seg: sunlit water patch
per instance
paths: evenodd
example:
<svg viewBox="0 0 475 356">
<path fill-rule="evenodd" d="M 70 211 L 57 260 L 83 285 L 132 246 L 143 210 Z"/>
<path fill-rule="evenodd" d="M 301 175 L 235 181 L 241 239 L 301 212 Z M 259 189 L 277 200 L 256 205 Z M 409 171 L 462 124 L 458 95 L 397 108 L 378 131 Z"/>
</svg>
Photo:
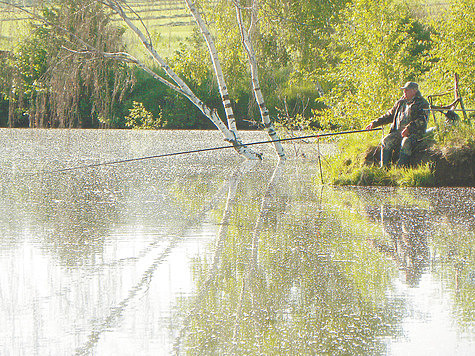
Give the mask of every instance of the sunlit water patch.
<svg viewBox="0 0 475 356">
<path fill-rule="evenodd" d="M 314 144 L 286 145 L 290 158 L 279 165 L 271 146 L 257 147 L 265 153 L 263 162 L 247 163 L 230 149 L 61 172 L 55 171 L 69 167 L 226 145 L 217 132 L 50 130 L 0 130 L 2 155 L 0 159 L 0 355 L 57 355 L 257 354 L 292 354 L 469 355 L 474 353 L 474 311 L 475 265 L 473 256 L 475 219 L 475 191 L 471 189 L 436 189 L 334 188 L 320 185 L 317 152 Z M 247 141 L 265 141 L 264 134 L 244 132 Z"/>
</svg>

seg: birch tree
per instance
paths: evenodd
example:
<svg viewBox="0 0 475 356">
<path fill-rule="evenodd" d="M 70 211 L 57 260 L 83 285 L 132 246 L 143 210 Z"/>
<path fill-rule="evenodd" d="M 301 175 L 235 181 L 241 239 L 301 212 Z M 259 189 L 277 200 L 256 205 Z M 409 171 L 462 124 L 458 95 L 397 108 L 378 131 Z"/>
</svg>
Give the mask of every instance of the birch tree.
<svg viewBox="0 0 475 356">
<path fill-rule="evenodd" d="M 251 38 L 252 32 L 257 21 L 257 3 L 255 0 L 251 0 L 251 5 L 248 9 L 250 10 L 250 25 L 247 31 L 244 28 L 242 11 L 243 7 L 239 4 L 237 0 L 233 0 L 234 5 L 236 10 L 238 26 L 239 26 L 243 46 L 247 54 L 249 64 L 253 89 L 256 101 L 258 105 L 262 121 L 267 131 L 267 132 L 274 144 L 276 151 L 281 158 L 285 158 L 285 153 L 274 126 L 270 119 L 269 112 L 266 105 L 262 91 L 260 87 L 257 62 Z"/>
<path fill-rule="evenodd" d="M 237 136 L 237 131 L 234 113 L 232 108 L 232 104 L 230 99 L 228 90 L 216 47 L 212 36 L 206 24 L 196 6 L 196 3 L 190 0 L 184 0 L 188 8 L 192 14 L 206 42 L 219 88 L 220 93 L 227 119 L 228 126 Z"/>
<path fill-rule="evenodd" d="M 217 110 L 209 107 L 197 97 L 189 87 L 173 70 L 159 54 L 154 47 L 146 26 L 143 31 L 134 24 L 133 20 L 137 20 L 141 21 L 140 17 L 128 6 L 126 2 L 111 0 L 97 0 L 96 2 L 105 6 L 118 15 L 129 28 L 138 38 L 156 63 L 162 68 L 166 75 L 166 78 L 159 75 L 138 59 L 126 52 L 106 52 L 82 39 L 67 29 L 58 24 L 52 23 L 42 16 L 36 14 L 22 7 L 9 2 L 1 2 L 15 7 L 35 18 L 59 30 L 63 31 L 71 37 L 71 44 L 77 47 L 66 49 L 71 53 L 84 56 L 92 54 L 101 56 L 105 58 L 131 63 L 136 65 L 144 70 L 165 85 L 186 97 L 189 100 L 212 122 L 223 135 L 225 140 L 231 143 L 238 153 L 249 159 L 262 159 L 261 154 L 255 152 L 242 143 L 237 134 L 234 121 L 230 121 L 230 127 L 226 126 L 218 115 Z M 129 17 L 129 13 L 133 13 L 134 18 Z"/>
<path fill-rule="evenodd" d="M 226 83 L 213 39 L 194 2 L 190 0 L 184 0 L 193 16 L 207 44 L 209 53 L 212 61 L 227 119 L 227 126 L 221 119 L 215 109 L 209 107 L 195 95 L 188 85 L 181 79 L 159 54 L 153 44 L 148 30 L 139 16 L 125 1 L 111 0 L 94 0 L 110 9 L 119 16 L 131 31 L 135 34 L 152 58 L 164 72 L 165 76 L 156 73 L 141 61 L 126 52 L 107 52 L 71 33 L 66 28 L 56 24 L 52 24 L 46 19 L 27 11 L 22 7 L 10 4 L 49 24 L 55 26 L 73 37 L 76 47 L 66 49 L 71 53 L 81 55 L 94 54 L 110 59 L 132 63 L 136 65 L 170 88 L 183 95 L 203 113 L 217 128 L 223 135 L 225 140 L 232 143 L 237 152 L 249 159 L 260 159 L 261 155 L 243 144 L 236 127 L 236 123 Z M 278 140 L 275 130 L 270 121 L 259 86 L 257 74 L 257 64 L 250 44 L 249 35 L 243 36 L 243 41 L 249 49 L 249 56 L 255 94 L 260 108 L 262 117 L 268 132 L 275 144 L 276 150 L 280 157 L 284 157 L 282 146 Z M 142 29 L 135 24 L 137 20 L 143 25 Z"/>
<path fill-rule="evenodd" d="M 261 154 L 255 152 L 243 144 L 237 135 L 237 131 L 235 128 L 234 117 L 228 114 L 228 126 L 223 123 L 216 110 L 210 108 L 197 97 L 188 86 L 173 70 L 158 53 L 153 45 L 150 36 L 148 36 L 134 24 L 122 5 L 127 3 L 113 0 L 106 0 L 101 2 L 117 13 L 131 30 L 135 33 L 151 56 L 160 66 L 165 72 L 168 77 L 172 82 L 162 77 L 158 78 L 161 82 L 188 98 L 194 105 L 198 107 L 205 116 L 208 117 L 223 135 L 225 140 L 232 143 L 237 152 L 249 159 L 261 159 Z M 195 11 L 193 14 L 199 23 L 200 16 L 195 7 Z M 226 103 L 225 107 L 227 115 L 229 111 Z M 195 6 L 190 2 L 191 9 Z M 135 63 L 140 62 L 134 58 Z M 141 62 L 140 67 L 145 67 Z M 148 32 L 145 26 L 145 30 Z"/>
<path fill-rule="evenodd" d="M 266 107 L 263 95 L 259 83 L 257 64 L 257 60 L 253 49 L 250 34 L 257 17 L 256 14 L 256 4 L 254 0 L 251 9 L 251 25 L 247 33 L 244 29 L 241 11 L 242 9 L 238 3 L 234 1 L 237 13 L 238 24 L 240 31 L 243 45 L 248 55 L 254 94 L 260 110 L 262 120 L 269 136 L 273 140 L 276 151 L 281 158 L 285 158 L 284 150 L 277 134 L 275 128 L 270 119 L 269 113 Z M 216 47 L 212 36 L 206 24 L 196 6 L 196 3 L 190 0 L 184 0 L 195 20 L 206 42 L 217 80 L 221 96 L 227 117 L 228 127 L 237 135 L 236 123 L 228 90 Z"/>
</svg>

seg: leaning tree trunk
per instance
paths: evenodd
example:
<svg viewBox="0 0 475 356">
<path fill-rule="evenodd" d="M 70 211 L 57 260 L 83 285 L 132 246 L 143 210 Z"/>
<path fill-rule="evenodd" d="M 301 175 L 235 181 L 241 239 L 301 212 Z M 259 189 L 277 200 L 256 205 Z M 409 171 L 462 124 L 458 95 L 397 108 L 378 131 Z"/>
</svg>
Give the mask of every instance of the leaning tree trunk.
<svg viewBox="0 0 475 356">
<path fill-rule="evenodd" d="M 139 38 L 151 56 L 161 67 L 171 79 L 175 82 L 179 89 L 179 92 L 188 98 L 193 104 L 199 108 L 204 115 L 210 119 L 213 123 L 222 133 L 227 141 L 231 142 L 236 150 L 247 158 L 250 159 L 260 159 L 261 155 L 253 151 L 241 143 L 237 138 L 232 128 L 228 128 L 222 121 L 216 111 L 211 109 L 200 100 L 177 74 L 170 68 L 157 52 L 150 40 L 141 30 L 136 27 L 127 15 L 119 2 L 114 0 L 107 0 L 103 2 L 119 15 L 127 25 Z"/>
<path fill-rule="evenodd" d="M 228 128 L 237 135 L 237 131 L 235 119 L 226 83 L 219 58 L 217 50 L 210 32 L 205 22 L 201 16 L 193 1 L 189 0 L 185 0 L 185 2 L 193 16 L 206 42 L 211 59 L 218 84 L 227 119 Z"/>
<path fill-rule="evenodd" d="M 262 91 L 260 87 L 256 55 L 253 48 L 251 37 L 251 32 L 257 19 L 256 12 L 256 4 L 254 0 L 252 0 L 250 26 L 248 31 L 246 32 L 244 28 L 242 16 L 242 10 L 239 4 L 236 0 L 233 0 L 236 9 L 237 19 L 241 35 L 242 42 L 248 56 L 249 63 L 254 94 L 259 107 L 262 120 L 269 136 L 274 143 L 275 149 L 278 154 L 281 158 L 285 158 L 283 147 L 272 122 L 270 118 L 268 109 L 267 109 Z"/>
</svg>

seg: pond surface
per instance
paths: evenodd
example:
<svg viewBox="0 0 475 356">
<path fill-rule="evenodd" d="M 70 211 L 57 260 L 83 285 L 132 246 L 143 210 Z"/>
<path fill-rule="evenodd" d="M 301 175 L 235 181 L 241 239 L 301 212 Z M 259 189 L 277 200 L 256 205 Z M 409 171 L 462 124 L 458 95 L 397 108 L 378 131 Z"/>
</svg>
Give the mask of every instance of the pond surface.
<svg viewBox="0 0 475 356">
<path fill-rule="evenodd" d="M 320 185 L 316 144 L 286 144 L 290 159 L 279 165 L 271 147 L 254 147 L 265 153 L 263 162 L 246 162 L 230 149 L 61 172 L 55 170 L 82 165 L 225 145 L 217 132 L 160 131 L 16 130 L 0 130 L 0 355 L 167 355 L 171 354 L 306 355 L 475 355 L 474 311 L 475 281 L 474 237 L 475 225 L 475 189 L 436 189 L 340 188 Z M 244 132 L 247 142 L 266 140 L 265 134 Z"/>
</svg>

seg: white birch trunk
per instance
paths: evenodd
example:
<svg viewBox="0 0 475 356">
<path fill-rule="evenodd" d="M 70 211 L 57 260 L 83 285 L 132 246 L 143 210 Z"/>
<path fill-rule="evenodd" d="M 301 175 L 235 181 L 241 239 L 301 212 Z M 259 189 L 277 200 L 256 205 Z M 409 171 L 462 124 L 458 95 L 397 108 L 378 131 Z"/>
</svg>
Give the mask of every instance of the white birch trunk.
<svg viewBox="0 0 475 356">
<path fill-rule="evenodd" d="M 233 111 L 226 83 L 218 55 L 218 52 L 216 48 L 211 34 L 205 22 L 201 16 L 193 1 L 189 0 L 184 0 L 195 20 L 206 42 L 211 59 L 218 84 L 227 119 L 228 128 L 235 133 L 237 137 L 237 130 Z"/>
<path fill-rule="evenodd" d="M 242 155 L 249 159 L 260 159 L 261 155 L 253 151 L 241 143 L 236 137 L 235 133 L 224 124 L 218 115 L 216 110 L 212 110 L 201 101 L 191 90 L 186 84 L 166 63 L 157 52 L 147 37 L 141 30 L 137 28 L 125 12 L 123 8 L 118 1 L 108 0 L 103 2 L 119 15 L 127 25 L 139 38 L 151 56 L 161 67 L 166 73 L 177 85 L 180 89 L 179 92 L 185 96 L 197 107 L 201 110 L 203 114 L 209 118 L 213 123 L 222 133 L 225 139 L 233 144 L 234 148 Z"/>
<path fill-rule="evenodd" d="M 248 32 L 245 31 L 242 18 L 242 11 L 238 3 L 234 0 L 234 4 L 236 9 L 237 19 L 240 30 L 243 46 L 247 52 L 251 75 L 253 89 L 256 101 L 258 104 L 262 120 L 269 136 L 274 143 L 275 150 L 281 159 L 285 159 L 285 153 L 274 126 L 270 118 L 260 86 L 258 72 L 257 61 L 252 44 L 251 36 L 251 32 L 256 20 L 255 7 L 254 0 L 253 1 L 251 12 L 251 24 Z"/>
</svg>

